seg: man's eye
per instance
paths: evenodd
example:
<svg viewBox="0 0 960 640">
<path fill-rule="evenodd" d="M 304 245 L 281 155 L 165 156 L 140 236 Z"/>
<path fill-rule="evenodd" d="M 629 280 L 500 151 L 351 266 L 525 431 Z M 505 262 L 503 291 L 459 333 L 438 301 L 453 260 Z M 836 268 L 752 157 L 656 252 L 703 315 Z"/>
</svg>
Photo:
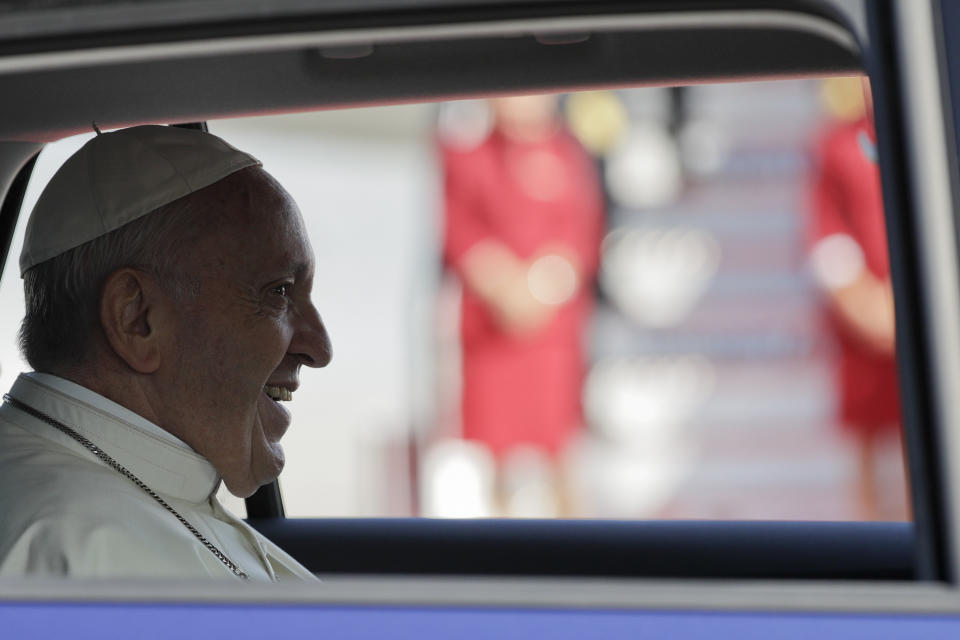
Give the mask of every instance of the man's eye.
<svg viewBox="0 0 960 640">
<path fill-rule="evenodd" d="M 282 284 L 278 285 L 272 289 L 272 293 L 285 297 L 288 295 L 289 284 Z"/>
</svg>

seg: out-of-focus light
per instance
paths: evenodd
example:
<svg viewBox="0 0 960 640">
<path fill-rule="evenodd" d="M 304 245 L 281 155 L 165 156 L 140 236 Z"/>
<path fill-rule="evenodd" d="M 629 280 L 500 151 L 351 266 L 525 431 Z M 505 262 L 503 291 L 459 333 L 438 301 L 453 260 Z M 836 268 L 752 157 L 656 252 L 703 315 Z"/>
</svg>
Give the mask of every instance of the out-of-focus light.
<svg viewBox="0 0 960 640">
<path fill-rule="evenodd" d="M 691 121 L 684 126 L 679 135 L 680 151 L 684 167 L 694 175 L 704 177 L 717 173 L 725 164 L 729 155 L 730 143 L 727 133 L 715 122 L 707 119 L 700 119 Z"/>
<path fill-rule="evenodd" d="M 609 192 L 616 202 L 625 208 L 637 209 L 662 207 L 675 201 L 682 187 L 682 173 L 678 149 L 665 127 L 655 122 L 635 123 L 621 142 L 609 153 L 605 179 Z"/>
<path fill-rule="evenodd" d="M 476 147 L 485 140 L 492 130 L 494 124 L 492 112 L 485 100 L 461 100 L 448 102 L 440 105 L 437 122 L 437 135 L 443 144 L 456 149 L 470 149 Z"/>
<path fill-rule="evenodd" d="M 671 439 L 677 427 L 694 416 L 712 392 L 715 384 L 715 371 L 710 361 L 699 355 L 665 358 L 611 359 L 598 362 L 589 372 L 584 389 L 584 409 L 590 424 L 611 440 L 646 447 Z"/>
<path fill-rule="evenodd" d="M 604 155 L 619 141 L 626 131 L 629 123 L 629 118 L 623 103 L 613 91 L 589 91 L 570 95 L 566 102 L 566 117 L 569 128 L 585 148 L 597 155 Z"/>
<path fill-rule="evenodd" d="M 511 517 L 530 518 L 550 518 L 558 516 L 553 474 L 549 458 L 542 450 L 528 446 L 522 446 L 509 453 L 505 461 L 503 474 L 505 487 L 506 515 Z"/>
<path fill-rule="evenodd" d="M 695 416 L 713 391 L 716 377 L 713 365 L 701 355 L 663 358 L 624 358 L 603 360 L 595 364 L 588 375 L 584 389 L 584 410 L 589 423 L 602 439 L 591 448 L 587 460 L 594 467 L 587 480 L 591 490 L 586 503 L 597 505 L 597 516 L 631 518 L 653 516 L 665 506 L 695 464 L 696 448 L 685 432 L 685 423 Z"/>
<path fill-rule="evenodd" d="M 866 106 L 863 89 L 862 81 L 860 76 L 831 78 L 822 81 L 820 89 L 820 97 L 822 105 L 830 117 L 843 120 L 852 121 L 862 118 L 866 112 Z"/>
<path fill-rule="evenodd" d="M 572 443 L 566 462 L 567 473 L 580 514 L 585 517 L 630 519 L 658 517 L 694 469 L 697 461 L 697 445 L 683 430 L 678 429 L 669 437 L 642 445 L 612 440 L 589 432 Z"/>
<path fill-rule="evenodd" d="M 443 440 L 432 445 L 425 453 L 422 470 L 422 508 L 424 516 L 446 518 L 463 518 L 490 517 L 494 515 L 493 499 L 495 464 L 491 454 L 480 443 L 458 440 Z"/>
<path fill-rule="evenodd" d="M 713 236 L 703 229 L 618 229 L 610 233 L 604 241 L 600 279 L 601 285 L 621 310 L 637 322 L 647 326 L 659 328 L 673 326 L 684 320 L 703 294 L 718 269 L 721 255 L 720 246 Z"/>
<path fill-rule="evenodd" d="M 575 294 L 578 284 L 577 274 L 569 261 L 561 256 L 549 254 L 540 257 L 530 266 L 527 272 L 528 287 L 532 297 L 543 304 L 552 305 L 560 305 L 570 300 Z"/>
<path fill-rule="evenodd" d="M 816 243 L 811 253 L 811 266 L 817 282 L 826 289 L 841 289 L 854 283 L 864 270 L 865 266 L 865 259 L 863 251 L 859 244 L 850 235 L 837 233 L 824 238 Z"/>
<path fill-rule="evenodd" d="M 610 517 L 631 518 L 655 517 L 658 512 L 666 506 L 693 469 L 696 458 L 696 448 L 679 433 L 676 438 L 646 449 L 626 448 L 610 452 L 606 457 L 598 479 L 600 491 L 605 495 L 599 497 Z"/>
</svg>

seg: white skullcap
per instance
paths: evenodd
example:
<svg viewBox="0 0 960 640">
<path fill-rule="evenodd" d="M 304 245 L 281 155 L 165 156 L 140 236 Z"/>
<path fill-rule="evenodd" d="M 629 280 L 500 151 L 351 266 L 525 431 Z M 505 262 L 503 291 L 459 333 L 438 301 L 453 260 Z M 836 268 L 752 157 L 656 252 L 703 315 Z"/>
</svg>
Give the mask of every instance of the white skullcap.
<svg viewBox="0 0 960 640">
<path fill-rule="evenodd" d="M 46 186 L 30 216 L 20 259 L 21 276 L 28 269 L 114 230 L 180 198 L 206 187 L 243 168 L 260 165 L 259 161 L 211 134 L 199 130 L 153 125 L 144 125 L 98 135 L 90 140 L 66 161 Z"/>
</svg>

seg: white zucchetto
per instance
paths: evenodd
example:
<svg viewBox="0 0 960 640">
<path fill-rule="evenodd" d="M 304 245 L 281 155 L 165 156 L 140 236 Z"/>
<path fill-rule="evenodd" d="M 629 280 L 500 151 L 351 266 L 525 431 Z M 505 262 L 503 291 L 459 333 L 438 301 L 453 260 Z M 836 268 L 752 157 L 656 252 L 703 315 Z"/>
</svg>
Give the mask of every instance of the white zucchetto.
<svg viewBox="0 0 960 640">
<path fill-rule="evenodd" d="M 30 216 L 20 259 L 21 277 L 26 270 L 127 224 L 165 205 L 208 186 L 241 169 L 262 164 L 257 159 L 233 147 L 218 137 L 200 130 L 154 125 L 143 125 L 98 135 L 90 140 L 64 163 L 46 186 Z"/>
</svg>

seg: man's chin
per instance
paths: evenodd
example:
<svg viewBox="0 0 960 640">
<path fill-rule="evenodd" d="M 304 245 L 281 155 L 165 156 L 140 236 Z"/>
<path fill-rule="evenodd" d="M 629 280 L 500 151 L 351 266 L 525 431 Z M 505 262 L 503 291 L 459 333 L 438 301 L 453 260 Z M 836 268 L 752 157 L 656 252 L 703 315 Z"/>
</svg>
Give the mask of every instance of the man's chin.
<svg viewBox="0 0 960 640">
<path fill-rule="evenodd" d="M 281 450 L 279 458 L 273 461 L 274 469 L 267 473 L 260 473 L 255 481 L 252 477 L 247 477 L 240 479 L 229 479 L 224 476 L 223 481 L 226 487 L 231 494 L 239 498 L 247 498 L 254 494 L 260 487 L 269 484 L 277 479 L 284 465 L 284 458 Z"/>
<path fill-rule="evenodd" d="M 232 482 L 224 478 L 223 482 L 229 492 L 235 497 L 243 499 L 247 498 L 253 495 L 259 487 L 255 483 L 247 482 L 239 482 L 241 483 Z"/>
<path fill-rule="evenodd" d="M 251 497 L 256 491 L 256 489 L 250 490 L 236 490 L 232 489 L 228 484 L 227 486 L 228 491 L 234 496 L 241 499 L 245 499 Z"/>
<path fill-rule="evenodd" d="M 246 436 L 249 440 L 250 448 L 249 453 L 244 457 L 246 464 L 244 469 L 232 469 L 236 474 L 222 467 L 218 469 L 225 484 L 230 493 L 239 498 L 249 497 L 261 486 L 271 483 L 280 475 L 285 463 L 285 456 L 279 441 L 290 425 L 290 415 L 288 410 L 262 393 L 256 408 L 256 417 L 250 431 Z"/>
</svg>

